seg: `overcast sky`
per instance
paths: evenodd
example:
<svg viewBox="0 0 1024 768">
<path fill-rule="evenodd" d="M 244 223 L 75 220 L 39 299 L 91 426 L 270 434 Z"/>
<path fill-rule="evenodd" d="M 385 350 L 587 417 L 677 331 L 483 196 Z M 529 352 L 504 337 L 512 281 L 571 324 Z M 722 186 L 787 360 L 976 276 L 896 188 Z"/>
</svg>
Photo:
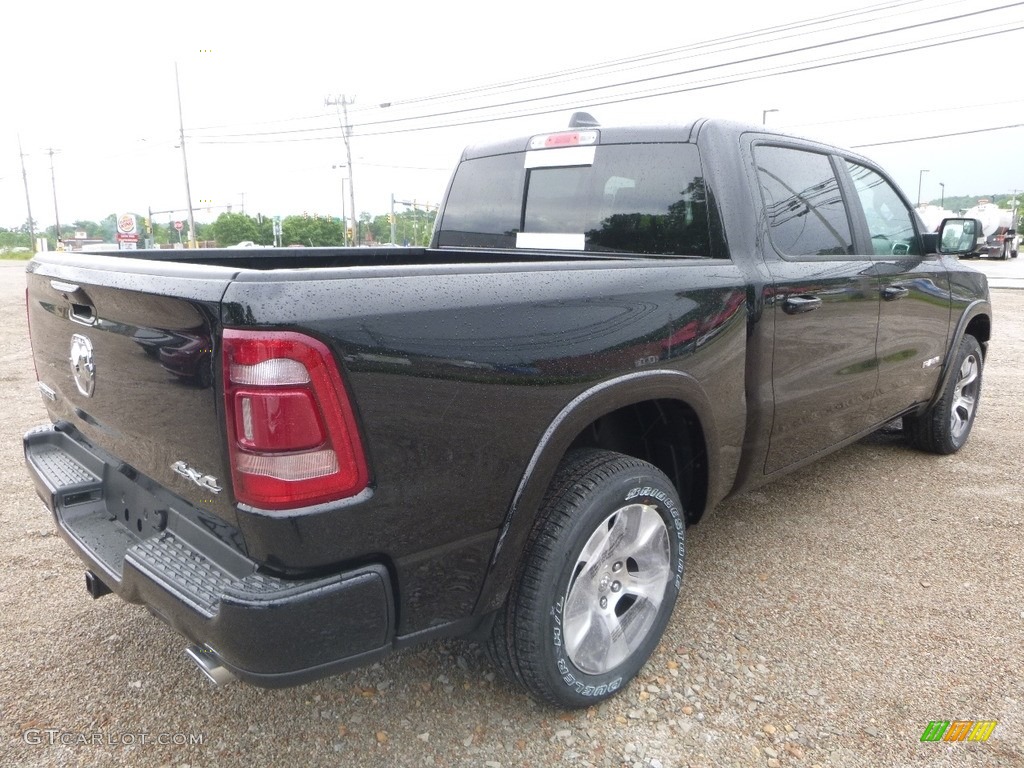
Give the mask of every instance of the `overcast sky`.
<svg viewBox="0 0 1024 768">
<path fill-rule="evenodd" d="M 1024 52 L 1024 3 L 960 0 L 806 2 L 673 4 L 635 0 L 610 13 L 604 3 L 515 2 L 506 4 L 425 2 L 318 3 L 295 0 L 270 6 L 247 3 L 29 3 L 6 6 L 0 61 L 3 113 L 0 123 L 0 227 L 19 227 L 28 217 L 17 143 L 21 136 L 34 219 L 44 227 L 55 222 L 50 147 L 61 224 L 128 211 L 185 209 L 186 199 L 174 77 L 178 63 L 192 197 L 198 221 L 212 221 L 227 204 L 251 214 L 341 213 L 345 151 L 335 107 L 325 106 L 325 97 L 349 96 L 356 208 L 376 214 L 387 212 L 391 193 L 401 200 L 437 203 L 465 144 L 562 128 L 575 108 L 587 109 L 604 124 L 680 122 L 707 115 L 760 123 L 850 147 L 880 162 L 914 201 L 920 178 L 923 200 L 956 195 L 989 195 L 1024 187 L 1024 101 L 1019 63 Z M 962 136 L 904 142 L 908 139 L 967 132 Z M 157 221 L 186 217 L 183 213 L 157 215 Z"/>
</svg>

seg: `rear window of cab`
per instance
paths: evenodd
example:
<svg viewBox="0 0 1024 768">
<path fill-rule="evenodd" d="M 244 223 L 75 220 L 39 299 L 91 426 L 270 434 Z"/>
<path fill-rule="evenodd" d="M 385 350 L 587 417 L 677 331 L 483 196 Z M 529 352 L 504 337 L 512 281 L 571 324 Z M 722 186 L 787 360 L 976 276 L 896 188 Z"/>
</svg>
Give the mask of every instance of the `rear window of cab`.
<svg viewBox="0 0 1024 768">
<path fill-rule="evenodd" d="M 707 196 L 697 148 L 689 143 L 599 145 L 545 149 L 482 157 L 462 162 L 455 172 L 438 232 L 438 246 L 507 249 L 522 248 L 697 257 L 710 257 L 710 246 Z"/>
</svg>

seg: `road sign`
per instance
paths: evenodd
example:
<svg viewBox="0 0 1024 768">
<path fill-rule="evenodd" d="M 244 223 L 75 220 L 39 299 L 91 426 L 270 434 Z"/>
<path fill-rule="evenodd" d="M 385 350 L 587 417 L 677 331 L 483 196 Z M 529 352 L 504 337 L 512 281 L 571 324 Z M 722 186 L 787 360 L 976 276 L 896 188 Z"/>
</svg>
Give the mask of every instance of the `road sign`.
<svg viewBox="0 0 1024 768">
<path fill-rule="evenodd" d="M 137 234 L 137 222 L 134 215 L 126 213 L 119 216 L 117 220 L 117 233 L 127 235 Z"/>
<path fill-rule="evenodd" d="M 126 213 L 119 216 L 117 219 L 115 238 L 120 245 L 127 242 L 137 242 L 139 237 L 137 227 L 137 221 L 133 214 Z"/>
<path fill-rule="evenodd" d="M 179 220 L 174 222 L 174 228 L 179 232 L 183 230 L 183 222 Z"/>
</svg>

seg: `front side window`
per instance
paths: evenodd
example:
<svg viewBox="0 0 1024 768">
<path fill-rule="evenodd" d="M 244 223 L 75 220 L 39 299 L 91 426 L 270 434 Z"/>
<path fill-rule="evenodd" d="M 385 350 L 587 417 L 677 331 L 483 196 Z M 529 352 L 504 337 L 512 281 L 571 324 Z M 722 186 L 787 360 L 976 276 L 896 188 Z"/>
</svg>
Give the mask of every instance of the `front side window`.
<svg viewBox="0 0 1024 768">
<path fill-rule="evenodd" d="M 755 147 L 754 155 L 772 243 L 781 254 L 789 256 L 845 256 L 853 253 L 853 244 L 848 216 L 831 162 L 827 155 L 798 149 L 762 145 Z"/>
<path fill-rule="evenodd" d="M 867 221 L 874 256 L 893 256 L 922 255 L 921 246 L 913 222 L 912 214 L 895 190 L 884 178 L 868 168 L 847 160 L 847 168 L 852 178 Z"/>
<path fill-rule="evenodd" d="M 691 144 L 667 144 L 597 145 L 592 163 L 562 166 L 530 165 L 524 153 L 479 158 L 462 162 L 452 183 L 438 235 L 439 246 L 511 248 L 528 247 L 657 255 L 710 256 L 708 201 L 697 149 Z"/>
</svg>

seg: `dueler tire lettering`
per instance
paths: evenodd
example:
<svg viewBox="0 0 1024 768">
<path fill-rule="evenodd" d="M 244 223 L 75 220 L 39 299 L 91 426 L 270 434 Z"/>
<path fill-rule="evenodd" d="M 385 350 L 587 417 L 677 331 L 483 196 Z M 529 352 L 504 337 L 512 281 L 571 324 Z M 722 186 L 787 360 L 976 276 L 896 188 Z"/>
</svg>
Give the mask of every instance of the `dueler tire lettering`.
<svg viewBox="0 0 1024 768">
<path fill-rule="evenodd" d="M 588 449 L 569 453 L 557 472 L 540 511 L 506 605 L 496 622 L 489 645 L 492 657 L 536 698 L 566 708 L 585 707 L 611 696 L 636 675 L 656 646 L 672 613 L 683 575 L 685 524 L 677 490 L 660 470 L 645 461 L 608 451 Z"/>
</svg>

